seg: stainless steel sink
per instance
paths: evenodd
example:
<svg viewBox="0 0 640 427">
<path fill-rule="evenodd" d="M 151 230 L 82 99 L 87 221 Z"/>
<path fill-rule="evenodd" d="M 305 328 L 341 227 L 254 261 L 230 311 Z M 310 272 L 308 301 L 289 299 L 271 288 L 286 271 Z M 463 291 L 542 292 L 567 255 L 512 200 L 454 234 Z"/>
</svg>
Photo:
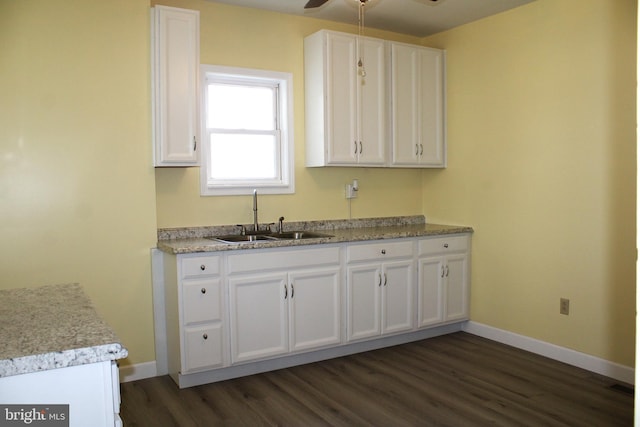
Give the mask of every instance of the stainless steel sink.
<svg viewBox="0 0 640 427">
<path fill-rule="evenodd" d="M 285 240 L 299 240 L 308 239 L 334 237 L 331 235 L 309 231 L 287 231 L 289 232 L 266 234 L 229 235 L 212 237 L 209 239 L 225 243 L 247 243 L 264 241 Z"/>
<path fill-rule="evenodd" d="M 224 243 L 245 243 L 261 241 L 270 241 L 277 240 L 276 238 L 269 235 L 228 235 L 224 236 L 220 236 L 210 238 Z"/>
<path fill-rule="evenodd" d="M 280 240 L 295 240 L 317 238 L 323 238 L 332 237 L 334 236 L 322 233 L 308 231 L 288 231 L 290 232 L 285 232 L 273 234 L 272 236 Z"/>
</svg>

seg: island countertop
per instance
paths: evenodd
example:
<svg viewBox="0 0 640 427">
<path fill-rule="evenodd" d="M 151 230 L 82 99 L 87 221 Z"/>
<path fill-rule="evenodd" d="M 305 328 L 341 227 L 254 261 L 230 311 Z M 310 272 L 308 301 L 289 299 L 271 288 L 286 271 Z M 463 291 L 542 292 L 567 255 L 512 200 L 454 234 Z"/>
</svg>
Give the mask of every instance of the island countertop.
<svg viewBox="0 0 640 427">
<path fill-rule="evenodd" d="M 91 302 L 79 284 L 64 284 L 38 287 L 0 290 L 0 359 L 0 377 L 4 377 L 52 369 L 120 359 L 126 357 L 128 353 L 109 326 L 99 317 Z"/>
<path fill-rule="evenodd" d="M 470 226 L 463 226 L 426 223 L 423 215 L 412 216 L 342 220 L 312 221 L 285 223 L 285 231 L 296 230 L 315 231 L 327 234 L 330 236 L 300 240 L 276 240 L 236 243 L 226 243 L 214 240 L 213 237 L 228 234 L 238 234 L 237 226 L 224 226 L 162 229 L 158 231 L 158 239 L 157 248 L 167 253 L 176 254 L 251 249 L 271 248 L 304 245 L 312 245 L 387 239 L 444 235 L 474 232 Z"/>
</svg>

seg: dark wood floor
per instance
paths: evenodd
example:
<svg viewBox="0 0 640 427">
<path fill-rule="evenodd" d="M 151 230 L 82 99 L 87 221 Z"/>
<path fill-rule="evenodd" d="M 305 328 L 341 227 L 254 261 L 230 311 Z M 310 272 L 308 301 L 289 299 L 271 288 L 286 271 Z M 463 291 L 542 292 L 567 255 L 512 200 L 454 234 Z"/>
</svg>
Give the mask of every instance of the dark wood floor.
<svg viewBox="0 0 640 427">
<path fill-rule="evenodd" d="M 475 336 L 461 332 L 423 341 L 252 376 L 180 390 L 168 376 L 159 377 L 122 384 L 121 416 L 126 427 L 141 426 L 414 426 L 629 426 L 633 425 L 633 390 L 611 379 Z"/>
</svg>

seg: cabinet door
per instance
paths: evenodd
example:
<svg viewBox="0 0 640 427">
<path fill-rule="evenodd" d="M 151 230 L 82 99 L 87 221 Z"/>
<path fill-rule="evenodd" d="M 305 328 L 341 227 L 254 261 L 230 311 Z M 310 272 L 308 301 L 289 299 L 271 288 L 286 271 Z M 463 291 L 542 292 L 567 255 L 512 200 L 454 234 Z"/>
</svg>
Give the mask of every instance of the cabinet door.
<svg viewBox="0 0 640 427">
<path fill-rule="evenodd" d="M 152 50 L 153 94 L 154 148 L 155 166 L 192 166 L 198 163 L 196 138 L 199 123 L 197 94 L 199 58 L 199 11 L 162 6 L 155 6 L 152 10 Z"/>
<path fill-rule="evenodd" d="M 303 271 L 289 274 L 290 289 L 289 294 L 289 323 L 290 345 L 291 351 L 295 351 L 341 343 L 340 326 L 341 322 L 340 287 L 340 268 L 336 267 Z"/>
<path fill-rule="evenodd" d="M 286 273 L 275 273 L 267 275 L 234 277 L 229 280 L 231 357 L 234 363 L 286 353 L 288 349 L 287 304 L 288 290 Z"/>
<path fill-rule="evenodd" d="M 449 255 L 446 259 L 446 263 L 445 274 L 446 278 L 445 295 L 445 320 L 448 321 L 468 318 L 469 314 L 468 301 L 468 258 L 466 254 Z"/>
<path fill-rule="evenodd" d="M 396 43 L 391 44 L 392 101 L 392 145 L 391 162 L 392 166 L 407 167 L 445 167 L 444 118 L 444 51 Z"/>
<path fill-rule="evenodd" d="M 443 310 L 442 301 L 443 285 L 445 270 L 445 265 L 442 257 L 423 258 L 418 260 L 418 327 L 423 327 L 439 323 L 443 321 Z"/>
<path fill-rule="evenodd" d="M 387 83 L 385 42 L 381 40 L 362 38 L 358 44 L 359 52 L 356 61 L 362 59 L 365 73 L 357 73 L 358 107 L 358 164 L 363 165 L 382 166 L 386 163 L 387 117 L 387 110 L 386 91 Z"/>
<path fill-rule="evenodd" d="M 386 263 L 383 265 L 382 276 L 383 284 L 381 288 L 383 293 L 382 302 L 382 333 L 390 333 L 409 330 L 413 328 L 413 274 L 414 264 L 412 260 L 404 260 L 395 262 Z"/>
<path fill-rule="evenodd" d="M 355 164 L 357 160 L 357 152 L 359 147 L 356 146 L 358 140 L 357 125 L 357 94 L 356 90 L 357 76 L 355 70 L 356 46 L 356 39 L 353 35 L 328 33 L 327 37 L 325 78 L 327 87 L 327 107 L 325 128 L 327 133 L 327 164 Z"/>
<path fill-rule="evenodd" d="M 354 266 L 347 267 L 347 340 L 355 340 L 380 335 L 381 331 L 381 293 L 380 288 L 382 284 L 382 274 L 380 268 L 380 263 Z"/>
<path fill-rule="evenodd" d="M 420 136 L 418 123 L 420 110 L 419 97 L 419 57 L 418 52 L 414 47 L 395 43 L 391 47 L 391 66 L 392 82 L 391 86 L 392 108 L 392 143 L 391 164 L 410 166 L 419 164 L 420 142 Z"/>
</svg>

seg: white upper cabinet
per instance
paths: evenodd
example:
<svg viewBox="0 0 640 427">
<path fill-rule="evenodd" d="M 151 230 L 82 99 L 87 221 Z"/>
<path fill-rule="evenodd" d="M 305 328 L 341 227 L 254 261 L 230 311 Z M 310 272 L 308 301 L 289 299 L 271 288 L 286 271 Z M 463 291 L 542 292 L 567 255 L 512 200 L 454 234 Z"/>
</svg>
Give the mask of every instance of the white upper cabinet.
<svg viewBox="0 0 640 427">
<path fill-rule="evenodd" d="M 444 102 L 445 96 L 444 74 L 445 60 L 445 51 L 399 43 L 391 43 L 391 127 L 392 131 L 390 159 L 392 167 L 446 167 Z"/>
<path fill-rule="evenodd" d="M 381 40 L 322 30 L 304 39 L 305 52 L 306 156 L 306 166 L 386 166 L 387 104 L 386 96 L 387 80 L 386 43 Z M 358 60 L 362 60 L 363 67 L 358 66 Z"/>
<path fill-rule="evenodd" d="M 445 51 L 332 31 L 322 30 L 305 38 L 304 47 L 305 51 L 306 167 L 327 166 L 408 167 L 413 168 L 446 167 L 445 116 Z M 358 65 L 360 58 L 364 67 Z"/>
<path fill-rule="evenodd" d="M 155 6 L 151 10 L 152 47 L 151 51 L 152 63 L 152 109 L 154 152 L 154 166 L 198 166 L 198 146 L 199 118 L 198 95 L 199 39 L 199 12 L 195 11 L 164 6 Z"/>
</svg>

